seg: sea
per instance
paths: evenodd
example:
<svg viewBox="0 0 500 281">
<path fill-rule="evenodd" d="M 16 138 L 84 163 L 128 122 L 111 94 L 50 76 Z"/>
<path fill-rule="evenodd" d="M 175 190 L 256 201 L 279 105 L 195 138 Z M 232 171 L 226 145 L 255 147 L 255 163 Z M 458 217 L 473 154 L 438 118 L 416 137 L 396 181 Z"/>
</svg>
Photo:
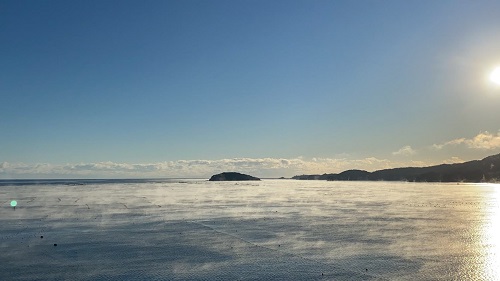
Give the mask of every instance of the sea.
<svg viewBox="0 0 500 281">
<path fill-rule="evenodd" d="M 345 182 L 282 180 L 270 180 L 239 182 L 211 182 L 204 179 L 132 179 L 122 180 L 0 180 L 0 280 L 500 280 L 500 184 L 382 182 Z"/>
</svg>

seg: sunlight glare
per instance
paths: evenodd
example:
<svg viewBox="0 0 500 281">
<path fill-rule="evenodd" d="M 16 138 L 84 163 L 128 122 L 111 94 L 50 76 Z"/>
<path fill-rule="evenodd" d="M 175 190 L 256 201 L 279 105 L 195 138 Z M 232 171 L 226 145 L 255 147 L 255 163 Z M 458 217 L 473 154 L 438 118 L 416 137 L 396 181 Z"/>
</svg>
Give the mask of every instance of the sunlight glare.
<svg viewBox="0 0 500 281">
<path fill-rule="evenodd" d="M 491 73 L 489 77 L 492 82 L 500 86 L 500 67 L 496 67 Z"/>
<path fill-rule="evenodd" d="M 491 195 L 487 212 L 488 212 L 488 220 L 484 227 L 483 236 L 484 234 L 486 260 L 484 266 L 484 277 L 493 279 L 500 274 L 500 271 L 497 264 L 500 264 L 500 236 L 498 235 L 500 231 L 500 223 L 499 219 L 500 213 L 500 185 L 492 185 L 494 191 Z"/>
</svg>

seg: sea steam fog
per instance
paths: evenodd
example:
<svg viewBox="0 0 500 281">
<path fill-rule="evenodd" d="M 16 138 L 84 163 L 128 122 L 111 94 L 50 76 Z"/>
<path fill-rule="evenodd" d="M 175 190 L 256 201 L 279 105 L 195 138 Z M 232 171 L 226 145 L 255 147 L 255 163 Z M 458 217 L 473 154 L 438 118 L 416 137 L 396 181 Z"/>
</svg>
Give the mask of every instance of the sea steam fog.
<svg viewBox="0 0 500 281">
<path fill-rule="evenodd" d="M 7 183 L 0 184 L 0 280 L 335 280 L 495 280 L 500 278 L 500 186 L 491 184 L 444 184 L 388 182 L 340 182 L 273 180 L 257 182 L 210 182 L 202 180 L 171 180 L 143 181 Z M 10 205 L 13 199 L 17 202 L 15 208 Z"/>
</svg>

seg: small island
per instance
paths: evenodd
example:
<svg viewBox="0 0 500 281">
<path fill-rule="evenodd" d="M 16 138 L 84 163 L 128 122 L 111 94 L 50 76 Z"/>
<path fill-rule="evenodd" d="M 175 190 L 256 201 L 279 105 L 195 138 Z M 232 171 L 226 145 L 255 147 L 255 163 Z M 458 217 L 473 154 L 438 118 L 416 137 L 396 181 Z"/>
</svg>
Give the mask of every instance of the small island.
<svg viewBox="0 0 500 281">
<path fill-rule="evenodd" d="M 224 173 L 217 174 L 212 176 L 209 180 L 210 181 L 260 181 L 260 179 L 259 178 L 248 175 L 235 172 L 222 172 Z"/>
</svg>

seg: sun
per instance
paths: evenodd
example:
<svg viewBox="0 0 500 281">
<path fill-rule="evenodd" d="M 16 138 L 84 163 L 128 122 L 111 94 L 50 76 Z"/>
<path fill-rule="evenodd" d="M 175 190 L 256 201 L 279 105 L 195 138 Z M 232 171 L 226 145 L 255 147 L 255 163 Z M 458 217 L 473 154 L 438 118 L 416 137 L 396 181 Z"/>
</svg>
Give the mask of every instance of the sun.
<svg viewBox="0 0 500 281">
<path fill-rule="evenodd" d="M 496 67 L 491 73 L 489 77 L 490 81 L 491 81 L 497 85 L 500 85 L 500 67 Z"/>
</svg>

